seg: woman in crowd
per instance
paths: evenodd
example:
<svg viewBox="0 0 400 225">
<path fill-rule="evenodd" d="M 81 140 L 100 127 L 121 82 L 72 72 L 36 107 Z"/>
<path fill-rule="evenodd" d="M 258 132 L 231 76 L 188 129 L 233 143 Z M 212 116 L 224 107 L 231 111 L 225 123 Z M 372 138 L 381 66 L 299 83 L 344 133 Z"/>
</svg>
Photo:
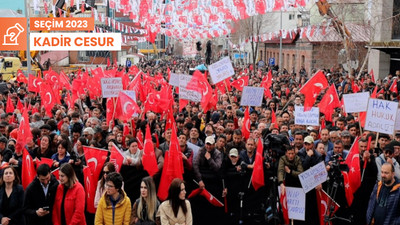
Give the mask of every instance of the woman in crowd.
<svg viewBox="0 0 400 225">
<path fill-rule="evenodd" d="M 53 207 L 53 211 L 52 220 L 54 225 L 68 225 L 72 224 L 81 225 L 86 225 L 85 214 L 84 215 L 85 207 L 85 192 L 83 187 L 78 181 L 75 174 L 74 170 L 70 164 L 66 163 L 61 166 L 59 172 L 60 185 L 58 186 L 55 198 L 55 202 Z"/>
<path fill-rule="evenodd" d="M 57 153 L 54 153 L 51 158 L 53 161 L 53 169 L 60 167 L 61 165 L 65 163 L 69 163 L 71 157 L 67 150 L 68 148 L 68 144 L 66 140 L 61 140 L 57 145 Z"/>
<path fill-rule="evenodd" d="M 155 185 L 152 177 L 148 176 L 148 177 L 143 178 L 140 186 L 140 196 L 135 202 L 133 206 L 131 219 L 130 221 L 130 225 L 139 225 L 143 224 L 152 225 L 160 225 L 161 223 L 158 216 L 156 219 L 156 214 L 158 210 L 160 204 L 157 199 Z"/>
<path fill-rule="evenodd" d="M 11 166 L 4 168 L 2 179 L 2 185 L 0 189 L 0 220 L 2 225 L 25 225 L 25 220 L 23 214 L 24 191 L 22 186 L 19 185 L 20 181 L 15 168 Z"/>
<path fill-rule="evenodd" d="M 157 214 L 160 218 L 162 225 L 177 225 L 175 224 L 184 225 L 192 225 L 192 217 L 191 206 L 189 201 L 185 199 L 186 192 L 185 187 L 184 181 L 176 177 L 172 182 L 169 188 L 167 200 L 160 205 L 159 210 Z"/>
<path fill-rule="evenodd" d="M 116 171 L 114 163 L 108 162 L 104 164 L 102 172 L 103 172 L 103 176 L 101 178 L 98 182 L 96 191 L 94 205 L 96 209 L 97 207 L 101 197 L 103 196 L 106 190 L 106 185 L 105 187 L 106 181 L 106 177 L 109 173 L 114 172 Z"/>
<path fill-rule="evenodd" d="M 80 137 L 76 143 L 73 149 L 73 151 L 70 158 L 74 160 L 73 165 L 76 175 L 80 183 L 83 184 L 83 166 L 87 165 L 86 164 L 86 160 L 84 154 L 83 146 L 88 144 L 86 139 L 84 137 Z"/>
<path fill-rule="evenodd" d="M 95 217 L 95 225 L 129 225 L 131 214 L 131 203 L 129 198 L 126 194 L 122 189 L 123 179 L 119 173 L 114 172 L 107 175 L 106 180 L 106 192 L 101 198 L 99 202 Z"/>
<path fill-rule="evenodd" d="M 41 159 L 41 157 L 50 158 L 51 158 L 54 153 L 52 147 L 51 148 L 52 140 L 50 137 L 50 136 L 45 135 L 41 137 L 40 141 L 40 145 L 38 149 L 37 148 L 35 157 L 38 157 L 36 158 Z"/>
<path fill-rule="evenodd" d="M 131 139 L 128 143 L 128 149 L 125 153 L 126 160 L 125 158 L 124 163 L 126 165 L 134 166 L 138 167 L 141 166 L 142 155 L 142 151 L 138 148 L 138 143 L 136 139 Z"/>
</svg>

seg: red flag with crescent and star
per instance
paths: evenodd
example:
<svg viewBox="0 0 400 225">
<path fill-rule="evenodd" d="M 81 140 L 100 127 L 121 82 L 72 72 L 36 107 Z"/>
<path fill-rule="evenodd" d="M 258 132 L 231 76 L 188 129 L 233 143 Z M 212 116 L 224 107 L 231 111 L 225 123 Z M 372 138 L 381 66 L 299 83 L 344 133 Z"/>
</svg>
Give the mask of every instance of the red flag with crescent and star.
<svg viewBox="0 0 400 225">
<path fill-rule="evenodd" d="M 111 162 L 115 165 L 116 171 L 117 172 L 119 173 L 121 168 L 123 164 L 123 162 L 125 158 L 121 151 L 118 148 L 114 143 L 111 149 L 110 159 L 110 163 Z"/>
<path fill-rule="evenodd" d="M 320 70 L 299 90 L 299 92 L 305 95 L 304 107 L 304 111 L 310 111 L 313 106 L 315 102 L 317 97 L 322 90 L 328 87 L 328 82 L 323 72 Z"/>
<path fill-rule="evenodd" d="M 334 109 L 341 106 L 340 103 L 338 95 L 334 84 L 332 84 L 320 102 L 319 105 L 320 112 L 324 113 L 325 117 L 326 120 L 332 122 L 332 115 L 334 111 Z"/>
<path fill-rule="evenodd" d="M 151 135 L 151 133 L 149 125 L 147 123 L 146 129 L 145 140 L 144 144 L 144 148 L 142 160 L 143 168 L 148 172 L 150 176 L 152 176 L 158 172 L 157 160 L 156 159 L 154 147 Z"/>
<path fill-rule="evenodd" d="M 244 116 L 242 127 L 242 129 L 241 129 L 243 137 L 245 137 L 245 139 L 248 139 L 250 135 L 250 122 L 249 107 L 247 107 L 245 111 Z"/>
<path fill-rule="evenodd" d="M 345 161 L 345 164 L 347 164 L 349 168 L 348 176 L 349 178 L 349 183 L 351 187 L 352 194 L 354 194 L 361 185 L 361 178 L 360 163 L 359 150 L 359 146 L 358 142 L 360 138 L 361 137 L 357 137 L 354 141 L 352 145 Z"/>
<path fill-rule="evenodd" d="M 260 137 L 258 140 L 258 143 L 256 155 L 254 164 L 252 176 L 252 180 L 251 181 L 253 186 L 256 191 L 261 187 L 265 185 L 264 181 L 263 156 L 263 145 Z"/>
<path fill-rule="evenodd" d="M 244 86 L 248 86 L 249 78 L 249 76 L 245 76 L 243 77 L 242 77 L 236 80 L 231 83 L 231 86 L 235 87 L 237 90 L 242 91 L 243 91 Z"/>
<path fill-rule="evenodd" d="M 318 205 L 317 204 L 319 215 L 320 221 L 320 225 L 325 225 L 324 218 L 325 220 L 325 215 L 328 215 L 329 213 L 329 208 L 332 204 L 334 205 L 334 209 L 333 214 L 338 210 L 340 206 L 323 190 L 320 190 L 316 192 L 316 193 Z"/>
<path fill-rule="evenodd" d="M 22 168 L 22 185 L 25 190 L 29 184 L 33 181 L 36 176 L 36 172 L 32 158 L 26 149 L 27 148 L 23 148 Z"/>
</svg>

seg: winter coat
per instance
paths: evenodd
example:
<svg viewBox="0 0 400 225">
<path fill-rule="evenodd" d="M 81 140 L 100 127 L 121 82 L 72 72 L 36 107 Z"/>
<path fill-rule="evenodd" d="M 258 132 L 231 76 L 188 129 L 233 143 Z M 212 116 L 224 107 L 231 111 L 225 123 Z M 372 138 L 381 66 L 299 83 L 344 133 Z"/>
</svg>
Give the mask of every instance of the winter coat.
<svg viewBox="0 0 400 225">
<path fill-rule="evenodd" d="M 285 186 L 298 187 L 300 186 L 300 182 L 298 178 L 298 175 L 303 172 L 302 162 L 299 156 L 296 155 L 293 161 L 289 161 L 286 156 L 287 155 L 285 155 L 280 158 L 278 166 L 278 183 L 280 184 L 284 182 L 285 180 Z M 290 174 L 285 173 L 285 166 L 288 166 L 290 169 Z"/>
<path fill-rule="evenodd" d="M 9 225 L 24 225 L 25 223 L 25 218 L 23 214 L 23 213 L 24 191 L 22 186 L 20 185 L 15 185 L 9 198 L 9 204 L 7 208 L 10 212 L 8 215 L 4 215 L 4 211 L 3 204 L 5 192 L 5 185 L 3 185 L 0 189 L 0 222 L 3 217 L 7 217 L 11 219 Z"/>
<path fill-rule="evenodd" d="M 185 200 L 187 211 L 186 216 L 183 212 L 181 207 L 180 207 L 176 218 L 169 202 L 169 200 L 167 200 L 162 203 L 159 208 L 157 215 L 157 217 L 160 217 L 161 223 L 161 225 L 192 225 L 193 221 L 192 220 L 192 215 L 190 202 L 187 200 Z"/>
<path fill-rule="evenodd" d="M 39 224 L 44 225 L 48 225 L 52 224 L 52 220 L 51 215 L 52 209 L 54 202 L 57 189 L 59 183 L 55 177 L 51 175 L 50 183 L 48 185 L 48 189 L 46 197 L 45 195 L 42 186 L 38 178 L 35 178 L 29 185 L 25 191 L 25 199 L 24 206 L 27 224 L 31 224 L 34 225 Z M 35 212 L 40 208 L 46 207 L 50 207 L 50 214 L 43 217 L 39 217 Z"/>
<path fill-rule="evenodd" d="M 129 198 L 124 191 L 120 194 L 120 198 L 114 207 L 111 202 L 110 197 L 106 192 L 100 200 L 96 211 L 95 220 L 95 225 L 129 225 L 131 216 L 131 202 Z"/>
<path fill-rule="evenodd" d="M 396 177 L 395 179 L 396 179 L 394 186 L 392 188 L 386 201 L 386 213 L 384 223 L 384 225 L 399 225 L 400 223 L 400 201 L 399 203 L 400 197 L 400 185 L 399 181 Z M 375 186 L 370 198 L 367 211 L 367 224 L 371 224 L 372 223 L 374 219 L 373 218 L 375 209 L 380 192 L 381 188 L 383 184 L 380 180 Z"/>
<path fill-rule="evenodd" d="M 77 181 L 67 192 L 65 197 L 64 204 L 64 209 L 66 221 L 66 224 L 71 225 L 86 225 L 85 214 L 85 192 L 83 186 Z M 53 211 L 52 220 L 54 225 L 61 225 L 61 205 L 63 197 L 64 191 L 64 185 L 60 184 L 57 189 L 55 200 L 53 207 Z"/>
</svg>

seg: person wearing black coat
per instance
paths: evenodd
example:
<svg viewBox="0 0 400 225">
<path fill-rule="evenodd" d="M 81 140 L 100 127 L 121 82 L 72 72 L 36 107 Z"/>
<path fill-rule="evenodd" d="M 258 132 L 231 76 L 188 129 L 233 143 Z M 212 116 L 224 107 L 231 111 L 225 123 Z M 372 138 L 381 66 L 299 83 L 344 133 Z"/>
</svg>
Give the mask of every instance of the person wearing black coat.
<svg viewBox="0 0 400 225">
<path fill-rule="evenodd" d="M 43 225 L 51 225 L 52 221 L 51 210 L 54 203 L 55 196 L 59 183 L 55 177 L 51 173 L 50 168 L 47 164 L 43 164 L 38 167 L 37 172 L 37 177 L 30 183 L 25 192 L 25 196 L 24 209 L 25 212 L 27 225 L 31 224 L 32 225 L 40 224 Z M 45 189 L 47 193 L 45 195 Z"/>
<path fill-rule="evenodd" d="M 314 140 L 312 136 L 307 136 L 304 140 L 304 147 L 298 151 L 298 156 L 300 157 L 304 171 L 305 171 L 316 165 L 322 161 L 322 156 L 319 152 L 314 149 Z M 309 191 L 306 195 L 306 202 L 309 204 L 306 204 L 305 222 L 298 221 L 297 225 L 298 224 L 304 224 L 319 225 L 320 224 L 317 207 L 314 206 L 317 204 L 316 193 L 315 189 Z"/>
<path fill-rule="evenodd" d="M 3 183 L 0 189 L 0 220 L 1 224 L 14 225 L 25 225 L 25 218 L 23 214 L 24 191 L 22 186 L 19 185 L 20 181 L 16 169 L 10 166 L 5 168 L 3 172 L 2 179 Z"/>
</svg>

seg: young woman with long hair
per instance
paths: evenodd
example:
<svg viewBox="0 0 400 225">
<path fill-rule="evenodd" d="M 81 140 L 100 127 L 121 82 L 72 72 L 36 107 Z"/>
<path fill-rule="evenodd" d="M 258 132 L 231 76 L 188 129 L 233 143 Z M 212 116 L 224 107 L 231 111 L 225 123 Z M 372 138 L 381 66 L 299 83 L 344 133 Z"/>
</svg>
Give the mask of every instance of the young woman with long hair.
<svg viewBox="0 0 400 225">
<path fill-rule="evenodd" d="M 131 218 L 130 225 L 139 225 L 143 224 L 150 225 L 160 225 L 161 223 L 159 219 L 156 215 L 158 208 L 160 204 L 158 200 L 157 201 L 156 190 L 155 185 L 152 177 L 148 176 L 148 177 L 143 178 L 140 186 L 140 196 L 135 202 L 133 206 Z"/>
<path fill-rule="evenodd" d="M 161 224 L 164 225 L 176 224 L 183 225 L 192 225 L 193 221 L 192 222 L 192 217 L 191 206 L 189 201 L 185 199 L 186 192 L 185 187 L 184 181 L 178 178 L 175 178 L 172 182 L 169 188 L 167 200 L 162 203 L 159 208 L 158 215 L 160 216 Z"/>
</svg>

